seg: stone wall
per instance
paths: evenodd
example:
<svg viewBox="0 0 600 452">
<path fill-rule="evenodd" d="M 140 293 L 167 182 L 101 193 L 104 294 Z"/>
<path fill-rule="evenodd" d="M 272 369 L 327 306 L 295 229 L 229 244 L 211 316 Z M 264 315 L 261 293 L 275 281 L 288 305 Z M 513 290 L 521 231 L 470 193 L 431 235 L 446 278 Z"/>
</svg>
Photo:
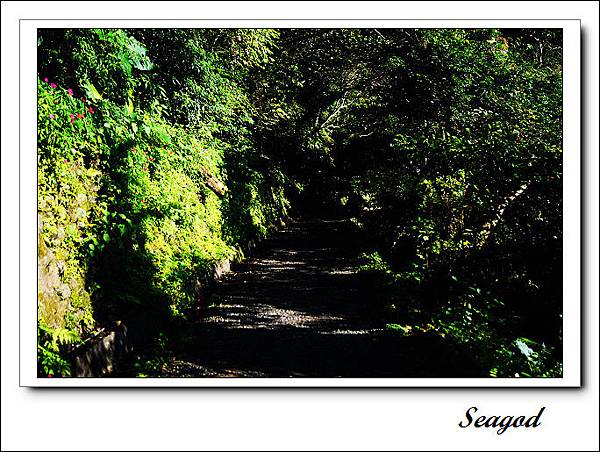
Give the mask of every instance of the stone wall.
<svg viewBox="0 0 600 452">
<path fill-rule="evenodd" d="M 72 352 L 72 377 L 100 377 L 113 375 L 120 372 L 123 366 L 134 350 L 125 324 L 117 321 L 110 330 L 103 330 L 80 346 Z M 218 281 L 223 275 L 230 271 L 231 264 L 228 259 L 214 264 L 211 278 L 207 281 L 196 280 L 196 297 L 199 307 L 203 308 L 204 299 L 208 296 L 212 285 Z"/>
<path fill-rule="evenodd" d="M 108 331 L 104 330 L 82 345 L 73 351 L 72 368 L 72 377 L 98 377 L 107 376 L 119 371 L 119 365 L 123 363 L 124 359 L 133 351 L 128 336 L 126 326 L 121 322 L 116 322 L 112 330 Z"/>
</svg>

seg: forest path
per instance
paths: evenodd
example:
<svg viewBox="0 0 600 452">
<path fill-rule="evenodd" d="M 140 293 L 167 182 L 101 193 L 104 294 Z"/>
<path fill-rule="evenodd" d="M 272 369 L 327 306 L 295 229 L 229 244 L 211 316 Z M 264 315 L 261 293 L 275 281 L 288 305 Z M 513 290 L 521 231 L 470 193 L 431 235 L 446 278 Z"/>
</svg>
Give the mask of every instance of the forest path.
<svg viewBox="0 0 600 452">
<path fill-rule="evenodd" d="M 402 377 L 469 376 L 467 371 L 456 358 L 456 352 L 438 336 L 429 333 L 406 337 L 385 328 L 385 322 L 375 317 L 369 307 L 372 295 L 377 290 L 358 272 L 359 256 L 365 249 L 364 241 L 350 222 L 338 220 L 296 221 L 264 243 L 254 257 L 236 266 L 218 283 L 206 314 L 201 320 L 179 330 L 169 345 L 169 359 L 160 372 L 161 376 L 212 377 L 216 376 L 263 377 Z"/>
</svg>

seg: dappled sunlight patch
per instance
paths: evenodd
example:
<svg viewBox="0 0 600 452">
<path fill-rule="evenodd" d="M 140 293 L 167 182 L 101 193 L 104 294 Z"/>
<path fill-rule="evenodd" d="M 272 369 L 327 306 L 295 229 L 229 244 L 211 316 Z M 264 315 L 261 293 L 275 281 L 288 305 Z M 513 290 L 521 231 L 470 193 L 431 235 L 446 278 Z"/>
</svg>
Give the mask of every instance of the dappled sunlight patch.
<svg viewBox="0 0 600 452">
<path fill-rule="evenodd" d="M 336 329 L 332 331 L 320 331 L 320 334 L 331 335 L 368 335 L 379 334 L 385 330 L 382 328 L 373 328 L 369 329 Z"/>
<path fill-rule="evenodd" d="M 326 271 L 325 272 L 325 273 L 333 275 L 350 275 L 355 274 L 357 273 L 357 269 L 353 267 L 349 267 L 347 268 L 334 269 Z"/>
<path fill-rule="evenodd" d="M 224 324 L 226 328 L 262 328 L 275 329 L 279 327 L 309 328 L 320 327 L 324 327 L 331 323 L 338 323 L 346 321 L 343 317 L 332 314 L 321 313 L 315 314 L 299 310 L 276 307 L 268 304 L 258 303 L 251 304 L 221 304 L 218 308 L 219 312 L 211 315 L 205 319 L 205 323 L 219 323 Z"/>
</svg>

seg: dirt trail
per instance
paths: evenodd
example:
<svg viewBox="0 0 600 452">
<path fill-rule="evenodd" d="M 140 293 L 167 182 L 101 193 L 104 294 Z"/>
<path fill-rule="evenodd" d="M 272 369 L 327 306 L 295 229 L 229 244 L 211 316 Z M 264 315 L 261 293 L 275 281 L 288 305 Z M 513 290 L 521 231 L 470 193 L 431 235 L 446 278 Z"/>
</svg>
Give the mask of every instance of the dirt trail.
<svg viewBox="0 0 600 452">
<path fill-rule="evenodd" d="M 376 290 L 357 271 L 360 253 L 364 251 L 364 242 L 349 222 L 336 220 L 295 222 L 264 244 L 253 258 L 234 268 L 218 285 L 212 299 L 213 305 L 202 320 L 180 331 L 170 348 L 171 358 L 162 371 L 163 376 L 211 377 L 216 376 L 262 377 L 410 377 L 469 376 L 469 372 L 459 362 L 454 351 L 437 336 L 425 335 L 406 337 L 385 329 L 385 322 L 375 319 L 369 310 L 371 294 Z"/>
</svg>

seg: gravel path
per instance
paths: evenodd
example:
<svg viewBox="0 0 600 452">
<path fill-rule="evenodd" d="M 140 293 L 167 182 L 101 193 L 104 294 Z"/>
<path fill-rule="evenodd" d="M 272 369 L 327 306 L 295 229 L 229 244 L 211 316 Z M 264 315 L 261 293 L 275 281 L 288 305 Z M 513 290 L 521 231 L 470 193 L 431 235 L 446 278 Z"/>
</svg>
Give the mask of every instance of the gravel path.
<svg viewBox="0 0 600 452">
<path fill-rule="evenodd" d="M 370 296 L 378 288 L 370 286 L 357 271 L 359 255 L 365 250 L 364 242 L 348 221 L 327 220 L 296 222 L 261 246 L 262 252 L 236 267 L 220 281 L 212 298 L 213 303 L 202 320 L 183 329 L 170 347 L 170 359 L 161 372 L 161 376 L 210 377 L 407 377 L 470 376 L 457 359 L 456 353 L 437 336 L 425 334 L 406 337 L 385 329 L 385 323 L 374 318 L 369 308 Z"/>
</svg>

